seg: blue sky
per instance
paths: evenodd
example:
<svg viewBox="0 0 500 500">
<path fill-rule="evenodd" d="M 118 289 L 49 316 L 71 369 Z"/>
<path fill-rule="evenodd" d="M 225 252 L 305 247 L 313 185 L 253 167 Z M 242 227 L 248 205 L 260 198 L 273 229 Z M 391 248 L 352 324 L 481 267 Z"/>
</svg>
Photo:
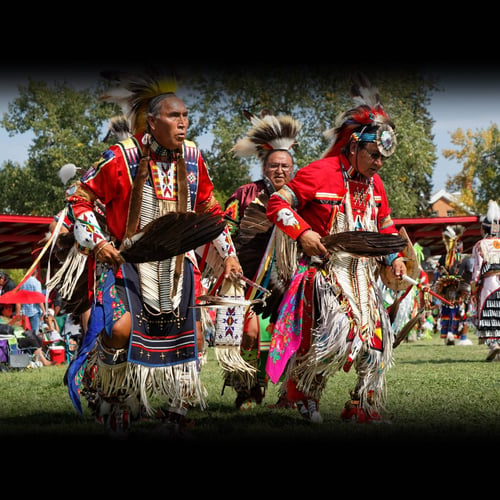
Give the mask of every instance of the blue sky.
<svg viewBox="0 0 500 500">
<path fill-rule="evenodd" d="M 435 93 L 432 97 L 430 112 L 435 122 L 433 129 L 434 139 L 437 149 L 438 160 L 433 177 L 433 192 L 444 189 L 447 178 L 454 175 L 460 171 L 461 166 L 456 164 L 454 160 L 445 159 L 441 153 L 443 149 L 455 149 L 450 140 L 451 133 L 458 128 L 475 130 L 488 128 L 493 123 L 500 124 L 500 75 L 497 71 L 489 73 L 483 70 L 458 70 L 452 71 L 447 71 L 445 75 L 440 75 L 440 84 L 444 91 Z M 26 153 L 32 138 L 31 134 L 20 134 L 10 137 L 4 129 L 0 128 L 0 165 L 9 160 L 23 163 L 27 157 Z M 17 85 L 22 81 L 23 75 L 10 74 L 9 80 L 0 80 L 0 115 L 7 110 L 8 103 L 17 96 Z M 99 77 L 96 71 L 95 78 Z M 259 175 L 257 170 L 254 175 Z"/>
<path fill-rule="evenodd" d="M 475 132 L 480 129 L 487 129 L 493 124 L 500 124 L 500 73 L 496 72 L 479 71 L 461 72 L 457 70 L 441 77 L 441 85 L 445 90 L 436 94 L 432 98 L 430 112 L 435 122 L 433 127 L 434 141 L 437 147 L 438 162 L 433 175 L 434 192 L 445 187 L 446 180 L 460 171 L 462 167 L 452 159 L 445 159 L 441 153 L 443 149 L 457 149 L 451 142 L 451 133 L 460 128 Z"/>
</svg>

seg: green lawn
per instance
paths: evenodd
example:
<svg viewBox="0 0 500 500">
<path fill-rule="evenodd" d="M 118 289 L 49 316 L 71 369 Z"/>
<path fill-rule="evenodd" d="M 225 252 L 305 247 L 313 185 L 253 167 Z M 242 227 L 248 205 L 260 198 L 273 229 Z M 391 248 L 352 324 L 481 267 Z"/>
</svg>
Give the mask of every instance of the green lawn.
<svg viewBox="0 0 500 500">
<path fill-rule="evenodd" d="M 234 405 L 235 394 L 230 387 L 221 395 L 222 377 L 211 348 L 202 372 L 203 381 L 208 391 L 208 408 L 203 411 L 196 408 L 189 411 L 189 416 L 195 419 L 195 427 L 186 438 L 195 443 L 267 442 L 295 444 L 312 443 L 319 445 L 334 442 L 348 443 L 366 439 L 397 443 L 401 441 L 419 443 L 424 441 L 430 444 L 454 440 L 459 437 L 476 443 L 500 438 L 500 363 L 485 361 L 488 349 L 483 345 L 478 345 L 476 336 L 471 337 L 473 346 L 446 346 L 436 334 L 433 339 L 401 344 L 395 351 L 395 363 L 387 374 L 388 388 L 387 412 L 391 418 L 391 423 L 377 424 L 348 424 L 341 421 L 339 415 L 355 382 L 355 371 L 335 374 L 328 382 L 320 407 L 324 420 L 323 424 L 312 424 L 302 419 L 296 410 L 274 410 L 265 406 L 277 401 L 277 388 L 270 383 L 263 404 L 248 411 L 235 410 Z M 21 439 L 107 439 L 101 425 L 94 422 L 88 413 L 84 400 L 85 416 L 79 416 L 72 406 L 63 383 L 66 364 L 52 367 L 0 372 L 0 438 Z M 161 432 L 158 420 L 134 422 L 129 439 L 145 441 L 165 437 Z"/>
</svg>

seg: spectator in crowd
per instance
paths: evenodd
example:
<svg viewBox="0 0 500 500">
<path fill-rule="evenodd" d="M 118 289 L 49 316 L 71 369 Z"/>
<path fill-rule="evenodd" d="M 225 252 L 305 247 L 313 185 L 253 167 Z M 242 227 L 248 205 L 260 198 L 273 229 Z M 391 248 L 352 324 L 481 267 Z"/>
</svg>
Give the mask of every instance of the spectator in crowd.
<svg viewBox="0 0 500 500">
<path fill-rule="evenodd" d="M 6 272 L 2 271 L 1 273 L 0 271 L 0 296 L 9 291 L 11 291 L 16 287 L 16 283 L 10 277 Z M 13 303 L 12 305 L 12 311 L 16 310 L 15 309 L 15 305 Z"/>
<path fill-rule="evenodd" d="M 31 329 L 25 330 L 22 324 L 22 319 L 18 316 L 12 316 L 12 307 L 10 304 L 6 304 L 1 308 L 0 317 L 0 325 L 4 325 L 9 327 L 9 333 L 15 336 L 16 338 L 17 347 L 22 350 L 33 350 L 33 360 L 29 366 L 34 367 L 49 366 L 55 364 L 44 355 L 42 347 L 43 343 L 41 336 L 35 334 Z"/>
<path fill-rule="evenodd" d="M 38 334 L 40 330 L 40 324 L 43 314 L 45 314 L 45 302 L 39 303 L 26 303 L 22 304 L 18 303 L 15 306 L 15 312 L 17 316 L 22 316 L 28 319 L 29 323 L 29 328 L 36 334 Z M 20 286 L 20 290 L 34 291 L 42 293 L 42 285 L 38 278 L 33 274 Z"/>
<path fill-rule="evenodd" d="M 55 317 L 54 309 L 48 308 L 46 313 L 43 317 L 41 325 L 41 331 L 45 340 L 52 343 L 61 341 L 60 328 L 58 323 Z"/>
</svg>

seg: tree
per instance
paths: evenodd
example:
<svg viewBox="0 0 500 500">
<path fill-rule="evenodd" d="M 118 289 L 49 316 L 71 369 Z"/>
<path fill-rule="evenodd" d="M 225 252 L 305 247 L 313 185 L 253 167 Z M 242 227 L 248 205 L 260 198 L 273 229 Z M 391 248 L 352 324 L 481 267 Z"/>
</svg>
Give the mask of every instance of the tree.
<svg viewBox="0 0 500 500">
<path fill-rule="evenodd" d="M 354 105 L 349 96 L 348 87 L 354 68 L 315 65 L 263 66 L 255 68 L 233 66 L 212 69 L 207 72 L 189 72 L 183 76 L 190 91 L 185 98 L 195 118 L 190 127 L 190 132 L 194 137 L 212 134 L 215 139 L 207 156 L 213 181 L 218 193 L 226 197 L 239 185 L 249 181 L 251 165 L 258 165 L 257 158 L 249 161 L 235 159 L 230 151 L 234 143 L 245 134 L 251 124 L 243 117 L 242 110 L 247 109 L 256 115 L 265 108 L 275 114 L 290 114 L 303 124 L 294 154 L 295 166 L 299 168 L 320 157 L 328 146 L 323 132 L 334 127 L 337 116 Z M 385 164 L 382 174 L 394 216 L 407 217 L 429 214 L 428 202 L 432 187 L 432 172 L 436 157 L 431 130 L 433 122 L 427 110 L 430 90 L 436 90 L 436 82 L 426 79 L 416 71 L 406 69 L 398 73 L 393 71 L 366 72 L 369 79 L 377 86 L 386 109 L 396 125 L 398 144 L 396 152 Z"/>
<path fill-rule="evenodd" d="M 328 145 L 323 132 L 334 127 L 337 116 L 354 105 L 348 91 L 351 76 L 358 68 L 344 66 L 310 65 L 276 65 L 240 66 L 179 68 L 177 77 L 180 96 L 186 101 L 190 114 L 189 138 L 199 143 L 202 138 L 209 137 L 212 142 L 203 150 L 214 184 L 217 198 L 222 203 L 240 185 L 250 181 L 252 167 L 260 168 L 257 158 L 240 160 L 233 156 L 231 149 L 237 140 L 244 136 L 250 125 L 241 112 L 244 108 L 258 115 L 265 108 L 278 115 L 290 114 L 303 124 L 294 153 L 295 164 L 297 169 L 321 157 Z M 29 81 L 28 87 L 20 87 L 20 97 L 14 101 L 0 123 L 11 133 L 35 132 L 35 137 L 26 166 L 21 166 L 7 162 L 0 170 L 0 189 L 10 189 L 9 196 L 0 201 L 0 210 L 4 212 L 49 215 L 59 212 L 63 198 L 63 188 L 56 174 L 62 164 L 71 163 L 86 169 L 97 159 L 104 148 L 100 138 L 104 135 L 103 126 L 112 115 L 120 112 L 116 106 L 99 102 L 98 97 L 109 83 L 97 81 L 94 89 L 75 90 L 65 82 L 49 85 L 45 82 Z M 436 89 L 435 82 L 427 79 L 416 70 L 385 71 L 363 68 L 366 75 L 377 86 L 386 109 L 396 125 L 398 144 L 395 154 L 387 160 L 381 173 L 395 217 L 427 216 L 433 166 L 436 159 L 431 133 L 432 121 L 427 111 L 429 92 Z"/>
<path fill-rule="evenodd" d="M 493 124 L 488 129 L 478 129 L 475 133 L 471 130 L 464 131 L 460 128 L 451 134 L 451 142 L 459 148 L 442 151 L 445 158 L 454 158 L 459 164 L 463 164 L 461 171 L 447 182 L 446 186 L 449 191 L 460 192 L 459 202 L 470 208 L 474 213 L 486 213 L 489 199 L 497 200 L 500 189 L 500 147 L 499 143 L 500 133 L 497 125 Z"/>
<path fill-rule="evenodd" d="M 0 189 L 4 194 L 0 202 L 0 210 L 5 213 L 40 215 L 49 216 L 58 213 L 64 202 L 64 187 L 56 173 L 64 164 L 71 163 L 85 170 L 94 162 L 105 148 L 101 139 L 105 134 L 103 129 L 115 106 L 99 102 L 98 98 L 103 88 L 97 83 L 95 88 L 78 90 L 66 82 L 55 82 L 51 85 L 44 81 L 29 80 L 27 85 L 18 87 L 19 95 L 9 106 L 0 123 L 11 134 L 33 131 L 35 137 L 29 149 L 27 162 L 24 166 L 11 162 L 5 162 L 0 169 Z"/>
</svg>

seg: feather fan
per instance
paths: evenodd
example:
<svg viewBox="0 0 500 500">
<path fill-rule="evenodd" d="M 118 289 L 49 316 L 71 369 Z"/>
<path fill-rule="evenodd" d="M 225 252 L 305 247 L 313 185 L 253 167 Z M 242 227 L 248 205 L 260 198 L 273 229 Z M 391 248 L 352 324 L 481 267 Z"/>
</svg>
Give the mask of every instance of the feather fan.
<svg viewBox="0 0 500 500">
<path fill-rule="evenodd" d="M 266 208 L 269 197 L 266 193 L 261 193 L 256 200 L 252 201 L 247 207 L 240 223 L 237 239 L 240 246 L 245 246 L 255 238 L 258 234 L 266 234 L 273 226 L 266 214 Z M 269 240 L 269 235 L 267 235 L 266 240 Z"/>
<path fill-rule="evenodd" d="M 240 224 L 238 233 L 232 238 L 240 261 L 242 264 L 245 276 L 253 281 L 258 269 L 264 252 L 269 241 L 272 230 L 272 224 L 267 217 L 265 206 L 255 202 L 248 204 Z"/>
<path fill-rule="evenodd" d="M 236 247 L 239 259 L 243 266 L 244 275 L 250 279 L 254 280 L 258 270 L 264 253 L 272 233 L 273 225 L 266 215 L 266 207 L 269 196 L 265 193 L 261 193 L 258 198 L 247 206 L 243 217 L 240 223 L 238 234 L 233 239 L 234 243 Z M 277 310 L 286 289 L 285 284 L 280 279 L 274 265 L 272 266 L 268 282 L 265 287 L 272 293 L 262 301 L 257 302 L 253 307 L 255 314 L 261 314 L 263 318 L 270 317 L 274 311 L 277 315 Z"/>
<path fill-rule="evenodd" d="M 223 232 L 225 225 L 222 216 L 209 213 L 199 214 L 192 212 L 186 213 L 169 213 L 151 222 L 132 236 L 130 247 L 122 249 L 121 254 L 125 261 L 136 263 L 164 260 L 194 249 L 213 240 Z"/>
<path fill-rule="evenodd" d="M 365 231 L 347 231 L 325 236 L 320 240 L 330 253 L 337 252 L 345 252 L 356 257 L 374 257 L 386 255 L 402 251 L 407 245 L 407 241 L 398 234 L 386 234 L 377 232 Z"/>
</svg>

